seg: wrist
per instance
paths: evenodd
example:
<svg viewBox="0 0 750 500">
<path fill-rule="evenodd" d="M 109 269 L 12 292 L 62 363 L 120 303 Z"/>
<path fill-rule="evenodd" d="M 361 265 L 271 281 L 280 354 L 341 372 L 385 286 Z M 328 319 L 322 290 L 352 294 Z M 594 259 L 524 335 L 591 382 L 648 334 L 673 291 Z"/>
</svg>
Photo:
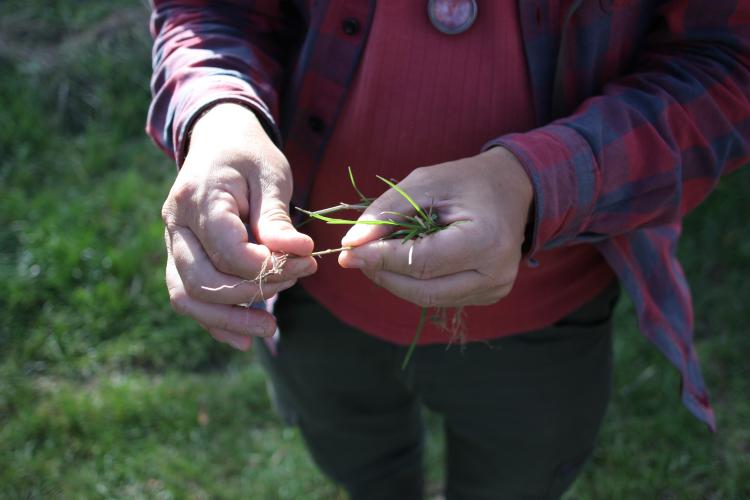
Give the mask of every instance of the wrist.
<svg viewBox="0 0 750 500">
<path fill-rule="evenodd" d="M 258 147 L 275 146 L 255 113 L 249 108 L 239 104 L 228 102 L 221 102 L 211 107 L 197 118 L 190 132 L 189 139 L 188 151 L 197 149 L 202 150 L 236 150 L 240 151 L 252 149 L 256 151 Z"/>
<path fill-rule="evenodd" d="M 534 199 L 534 192 L 533 185 L 526 171 L 521 163 L 512 152 L 502 147 L 497 146 L 489 149 L 481 154 L 487 158 L 490 164 L 491 168 L 502 175 L 504 179 L 504 184 L 512 186 L 514 194 L 518 197 L 519 201 L 529 210 L 533 205 Z"/>
<path fill-rule="evenodd" d="M 535 197 L 533 184 L 526 170 L 516 156 L 509 150 L 500 146 L 494 146 L 480 154 L 488 160 L 490 168 L 499 176 L 500 188 L 504 193 L 507 199 L 515 200 L 516 211 L 519 222 L 519 229 L 523 235 L 522 251 L 525 255 L 529 251 L 533 236 L 535 223 L 534 214 Z"/>
</svg>

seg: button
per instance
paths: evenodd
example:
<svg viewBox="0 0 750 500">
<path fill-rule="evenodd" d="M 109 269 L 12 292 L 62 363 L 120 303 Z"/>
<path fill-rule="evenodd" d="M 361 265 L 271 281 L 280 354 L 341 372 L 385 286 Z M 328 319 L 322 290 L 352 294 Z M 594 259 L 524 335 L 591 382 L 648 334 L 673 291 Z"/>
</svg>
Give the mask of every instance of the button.
<svg viewBox="0 0 750 500">
<path fill-rule="evenodd" d="M 317 132 L 322 132 L 325 128 L 325 124 L 321 118 L 317 116 L 311 116 L 308 121 L 308 125 L 312 131 Z"/>
<path fill-rule="evenodd" d="M 476 0 L 429 0 L 427 6 L 429 19 L 435 28 L 442 33 L 450 35 L 454 35 L 462 33 L 469 29 L 475 21 L 477 14 L 477 7 Z"/>
<path fill-rule="evenodd" d="M 358 33 L 360 29 L 360 25 L 359 21 L 355 18 L 350 17 L 345 19 L 342 23 L 342 30 L 346 35 L 353 36 Z"/>
</svg>

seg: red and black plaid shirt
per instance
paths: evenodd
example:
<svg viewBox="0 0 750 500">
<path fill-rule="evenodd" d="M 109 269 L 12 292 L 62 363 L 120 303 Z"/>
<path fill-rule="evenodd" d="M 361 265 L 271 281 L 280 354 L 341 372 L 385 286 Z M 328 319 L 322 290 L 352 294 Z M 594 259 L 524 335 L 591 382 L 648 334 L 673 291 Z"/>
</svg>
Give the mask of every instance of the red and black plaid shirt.
<svg viewBox="0 0 750 500">
<path fill-rule="evenodd" d="M 679 370 L 682 377 L 682 401 L 692 413 L 714 429 L 714 418 L 692 340 L 692 306 L 687 282 L 675 254 L 683 215 L 704 200 L 722 175 L 748 162 L 750 152 L 750 0 L 519 0 L 520 19 L 538 128 L 523 133 L 500 136 L 485 146 L 501 145 L 513 151 L 527 170 L 535 188 L 535 227 L 529 259 L 537 250 L 590 241 L 604 255 L 633 301 L 642 331 Z M 191 123 L 203 109 L 220 101 L 238 102 L 255 110 L 271 135 L 293 157 L 297 204 L 304 199 L 353 78 L 365 46 L 375 0 L 251 0 L 243 1 L 153 0 L 152 30 L 155 37 L 154 54 L 153 98 L 147 132 L 165 152 L 183 162 Z"/>
</svg>

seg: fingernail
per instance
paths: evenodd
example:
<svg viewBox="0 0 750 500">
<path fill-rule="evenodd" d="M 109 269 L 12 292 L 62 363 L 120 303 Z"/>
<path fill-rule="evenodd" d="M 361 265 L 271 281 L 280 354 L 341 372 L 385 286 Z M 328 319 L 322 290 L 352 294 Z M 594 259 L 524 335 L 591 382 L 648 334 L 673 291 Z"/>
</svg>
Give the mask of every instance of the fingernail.
<svg viewBox="0 0 750 500">
<path fill-rule="evenodd" d="M 262 326 L 257 326 L 251 329 L 251 334 L 254 335 L 262 337 L 272 336 L 275 331 L 275 327 L 273 331 L 268 327 L 264 325 L 260 325 Z"/>
<path fill-rule="evenodd" d="M 353 251 L 349 250 L 345 250 L 339 254 L 338 261 L 340 266 L 347 269 L 356 269 L 361 268 L 365 266 L 365 261 L 360 257 L 356 255 Z"/>
<path fill-rule="evenodd" d="M 244 350 L 242 343 L 238 340 L 233 339 L 229 340 L 229 344 L 233 347 L 238 350 Z"/>
<path fill-rule="evenodd" d="M 275 334 L 276 330 L 274 329 L 272 330 L 261 330 L 259 334 L 257 334 L 261 337 L 271 337 Z"/>
<path fill-rule="evenodd" d="M 310 275 L 314 274 L 317 270 L 317 265 L 318 264 L 314 263 L 312 264 L 307 266 L 302 273 L 302 277 L 310 276 Z"/>
<path fill-rule="evenodd" d="M 366 225 L 354 225 L 344 236 L 341 241 L 342 246 L 349 246 L 355 243 L 364 237 L 368 233 L 369 229 Z"/>
</svg>

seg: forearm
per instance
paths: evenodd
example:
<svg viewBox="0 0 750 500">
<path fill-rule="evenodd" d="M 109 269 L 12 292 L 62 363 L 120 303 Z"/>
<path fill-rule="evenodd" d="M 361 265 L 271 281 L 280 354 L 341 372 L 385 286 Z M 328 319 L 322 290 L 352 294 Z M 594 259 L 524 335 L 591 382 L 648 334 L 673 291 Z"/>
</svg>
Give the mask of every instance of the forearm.
<svg viewBox="0 0 750 500">
<path fill-rule="evenodd" d="M 223 150 L 227 155 L 234 154 L 245 154 L 255 148 L 273 146 L 271 141 L 256 113 L 244 106 L 230 102 L 220 102 L 199 115 L 195 120 L 190 132 L 190 147 L 199 150 Z"/>
<path fill-rule="evenodd" d="M 154 38 L 152 91 L 154 96 L 149 112 L 147 132 L 162 149 L 182 164 L 187 150 L 190 129 L 196 117 L 218 102 L 234 102 L 253 110 L 270 136 L 278 142 L 280 138 L 276 125 L 278 116 L 278 100 L 277 91 L 282 75 L 283 48 L 271 43 L 274 33 L 282 29 L 282 19 L 278 6 L 272 3 L 264 8 L 253 7 L 251 2 L 199 2 L 184 0 L 180 1 L 154 1 L 151 27 Z"/>
</svg>

